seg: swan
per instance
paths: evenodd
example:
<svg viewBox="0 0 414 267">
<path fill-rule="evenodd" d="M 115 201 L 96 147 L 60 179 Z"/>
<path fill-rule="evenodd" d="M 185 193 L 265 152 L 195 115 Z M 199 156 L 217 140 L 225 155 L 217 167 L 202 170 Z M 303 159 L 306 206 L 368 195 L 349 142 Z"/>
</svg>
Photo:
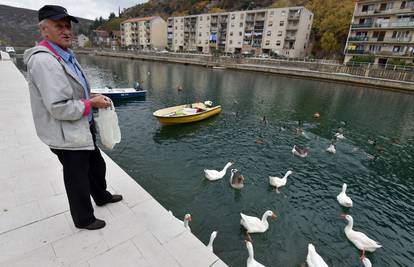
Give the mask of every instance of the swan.
<svg viewBox="0 0 414 267">
<path fill-rule="evenodd" d="M 308 266 L 311 267 L 328 267 L 328 266 L 321 256 L 317 253 L 315 248 L 313 244 L 309 243 L 308 246 L 307 263 Z"/>
<path fill-rule="evenodd" d="M 347 225 L 344 230 L 347 237 L 359 250 L 362 250 L 362 253 L 361 258 L 365 257 L 365 251 L 374 252 L 377 248 L 381 248 L 382 246 L 378 243 L 367 236 L 364 233 L 355 231 L 351 228 L 353 228 L 353 219 L 351 215 L 341 215 L 348 221 L 348 225 Z"/>
<path fill-rule="evenodd" d="M 292 149 L 292 154 L 303 158 L 306 157 L 307 157 L 308 153 L 309 152 L 305 149 L 300 149 L 298 146 L 294 145 Z"/>
<path fill-rule="evenodd" d="M 372 267 L 372 264 L 370 260 L 364 256 L 365 257 L 361 257 L 361 260 L 365 267 Z"/>
<path fill-rule="evenodd" d="M 223 178 L 226 173 L 227 169 L 234 163 L 232 162 L 228 162 L 225 166 L 221 171 L 213 170 L 204 169 L 204 173 L 206 178 L 211 181 L 218 180 L 222 178 Z"/>
<path fill-rule="evenodd" d="M 190 229 L 189 222 L 193 221 L 192 220 L 192 218 L 190 214 L 185 214 L 184 219 L 183 221 L 180 220 L 174 216 L 171 210 L 168 210 L 169 214 L 179 221 L 179 222 L 183 224 L 185 228 L 191 232 L 191 227 Z"/>
<path fill-rule="evenodd" d="M 336 149 L 334 144 L 332 142 L 330 145 L 326 150 L 328 152 L 332 154 L 335 154 L 336 153 Z"/>
<path fill-rule="evenodd" d="M 352 207 L 353 205 L 352 199 L 346 195 L 347 184 L 345 182 L 342 187 L 342 189 L 341 193 L 337 195 L 337 200 L 339 203 L 341 205 L 348 208 Z"/>
<path fill-rule="evenodd" d="M 239 189 L 239 190 L 243 188 L 244 186 L 244 176 L 240 174 L 240 172 L 236 169 L 231 169 L 230 184 L 234 189 Z"/>
<path fill-rule="evenodd" d="M 217 231 L 213 231 L 210 236 L 210 238 L 209 242 L 207 246 L 207 248 L 213 252 L 214 252 L 213 249 L 213 243 L 216 237 L 218 232 Z"/>
<path fill-rule="evenodd" d="M 240 212 L 241 218 L 240 224 L 247 230 L 247 233 L 262 233 L 268 230 L 269 225 L 266 218 L 270 217 L 274 219 L 278 218 L 276 214 L 270 210 L 267 210 L 263 215 L 261 221 L 259 218 L 251 216 L 246 215 Z"/>
<path fill-rule="evenodd" d="M 344 135 L 342 133 L 338 132 L 337 133 L 336 132 L 334 136 L 338 139 L 342 139 L 340 140 L 345 139 Z"/>
<path fill-rule="evenodd" d="M 281 178 L 274 176 L 269 176 L 269 181 L 270 185 L 271 185 L 277 188 L 277 189 L 281 187 L 286 185 L 287 179 L 287 177 L 293 173 L 290 169 L 289 171 L 287 171 L 283 178 Z"/>
<path fill-rule="evenodd" d="M 264 265 L 258 262 L 254 259 L 254 251 L 253 247 L 252 242 L 246 240 L 246 246 L 248 251 L 249 257 L 247 259 L 247 267 L 265 267 Z"/>
</svg>

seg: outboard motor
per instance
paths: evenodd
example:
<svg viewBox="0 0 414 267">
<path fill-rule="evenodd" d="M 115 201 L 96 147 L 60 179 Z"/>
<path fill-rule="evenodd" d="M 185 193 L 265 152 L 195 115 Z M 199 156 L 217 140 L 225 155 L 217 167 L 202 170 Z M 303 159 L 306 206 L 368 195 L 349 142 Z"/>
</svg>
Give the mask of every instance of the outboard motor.
<svg viewBox="0 0 414 267">
<path fill-rule="evenodd" d="M 204 105 L 208 107 L 212 107 L 213 106 L 213 102 L 211 101 L 204 101 Z"/>
</svg>

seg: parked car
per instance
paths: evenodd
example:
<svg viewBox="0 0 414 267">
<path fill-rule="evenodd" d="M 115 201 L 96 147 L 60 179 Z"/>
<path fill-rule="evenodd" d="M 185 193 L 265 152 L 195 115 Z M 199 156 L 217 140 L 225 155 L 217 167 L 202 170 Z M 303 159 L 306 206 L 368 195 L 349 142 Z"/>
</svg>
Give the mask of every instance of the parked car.
<svg viewBox="0 0 414 267">
<path fill-rule="evenodd" d="M 5 47 L 5 52 L 9 53 L 10 54 L 15 54 L 16 52 L 14 48 L 12 47 Z"/>
<path fill-rule="evenodd" d="M 261 54 L 257 57 L 262 58 L 267 58 L 265 59 L 269 58 L 269 55 L 267 54 Z"/>
</svg>

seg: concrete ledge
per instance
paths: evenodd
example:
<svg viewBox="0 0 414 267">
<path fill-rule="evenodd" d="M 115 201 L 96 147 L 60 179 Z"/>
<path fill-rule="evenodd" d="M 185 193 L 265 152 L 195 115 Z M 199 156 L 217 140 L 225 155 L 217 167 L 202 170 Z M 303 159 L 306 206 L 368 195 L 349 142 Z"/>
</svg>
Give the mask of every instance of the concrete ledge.
<svg viewBox="0 0 414 267">
<path fill-rule="evenodd" d="M 69 211 L 62 176 L 62 168 L 56 157 L 52 154 L 46 145 L 42 144 L 36 135 L 32 117 L 27 83 L 12 61 L 0 61 L 0 85 L 2 97 L 0 101 L 0 164 L 0 266 L 178 266 L 226 266 L 217 256 L 209 251 L 206 246 L 172 217 L 159 203 L 107 156 L 103 154 L 107 164 L 107 179 L 110 191 L 124 195 L 124 201 L 100 207 L 94 206 L 96 217 L 106 220 L 107 226 L 101 230 L 93 231 L 81 230 L 74 227 Z"/>
</svg>

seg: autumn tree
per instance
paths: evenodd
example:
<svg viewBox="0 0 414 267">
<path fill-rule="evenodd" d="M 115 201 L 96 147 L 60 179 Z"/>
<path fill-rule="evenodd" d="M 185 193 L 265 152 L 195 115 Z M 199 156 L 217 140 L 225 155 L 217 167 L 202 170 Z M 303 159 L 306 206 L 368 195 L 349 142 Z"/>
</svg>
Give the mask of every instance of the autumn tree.
<svg viewBox="0 0 414 267">
<path fill-rule="evenodd" d="M 315 43 L 313 49 L 314 54 L 318 57 L 329 57 L 341 55 L 347 38 L 356 0 L 343 0 L 339 1 L 335 0 L 310 0 L 306 7 L 314 13 L 314 19 L 313 21 L 312 32 Z"/>
</svg>

